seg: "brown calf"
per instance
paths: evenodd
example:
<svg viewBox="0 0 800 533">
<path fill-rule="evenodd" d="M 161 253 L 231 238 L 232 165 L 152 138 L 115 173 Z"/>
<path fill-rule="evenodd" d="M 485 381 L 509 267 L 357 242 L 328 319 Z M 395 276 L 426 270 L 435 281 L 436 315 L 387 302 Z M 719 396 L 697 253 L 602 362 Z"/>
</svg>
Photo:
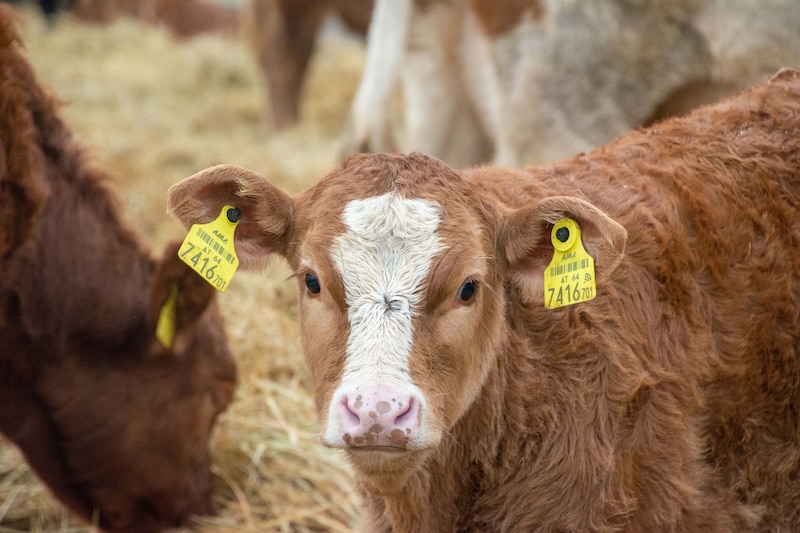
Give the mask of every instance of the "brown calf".
<svg viewBox="0 0 800 533">
<path fill-rule="evenodd" d="M 301 331 L 325 445 L 346 450 L 364 501 L 365 531 L 794 531 L 800 529 L 800 173 L 800 71 L 785 71 L 766 84 L 712 107 L 622 137 L 607 146 L 551 166 L 518 170 L 484 167 L 459 172 L 426 155 L 356 155 L 304 193 L 290 197 L 248 170 L 230 166 L 212 167 L 170 188 L 169 208 L 185 225 L 212 220 L 226 202 L 243 209 L 235 242 L 244 266 L 254 266 L 271 254 L 281 254 L 294 269 L 300 293 Z M 595 266 L 573 278 L 572 261 L 553 252 L 578 234 L 555 231 L 566 218 L 574 220 Z M 550 310 L 545 304 L 576 295 L 584 301 Z M 555 272 L 561 285 L 556 294 L 545 288 L 544 276 Z M 582 290 L 596 278 L 596 298 Z"/>
<path fill-rule="evenodd" d="M 59 116 L 56 102 L 42 90 L 29 64 L 20 53 L 11 8 L 0 7 L 0 347 L 0 431 L 20 448 L 30 465 L 58 498 L 82 517 L 112 531 L 149 532 L 184 524 L 191 516 L 212 511 L 208 440 L 215 418 L 228 405 L 234 389 L 236 372 L 212 289 L 176 257 L 177 246 L 169 245 L 161 262 L 152 260 L 133 231 L 120 219 L 117 203 L 107 186 L 110 176 L 85 164 L 82 151 Z M 154 334 L 159 313 L 172 292 L 176 292 L 176 329 L 171 349 L 161 346 Z"/>
</svg>

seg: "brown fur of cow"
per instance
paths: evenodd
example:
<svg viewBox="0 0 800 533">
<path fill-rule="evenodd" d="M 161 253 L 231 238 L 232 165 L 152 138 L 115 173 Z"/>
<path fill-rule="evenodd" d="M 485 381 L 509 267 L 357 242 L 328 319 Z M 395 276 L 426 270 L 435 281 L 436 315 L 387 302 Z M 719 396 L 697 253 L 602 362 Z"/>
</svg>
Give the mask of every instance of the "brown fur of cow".
<svg viewBox="0 0 800 533">
<path fill-rule="evenodd" d="M 82 517 L 112 531 L 149 532 L 185 524 L 192 515 L 212 512 L 208 441 L 215 418 L 230 402 L 237 375 L 215 300 L 214 290 L 177 258 L 177 246 L 169 245 L 161 262 L 151 259 L 133 230 L 121 220 L 116 200 L 108 186 L 110 175 L 85 163 L 83 152 L 58 114 L 58 103 L 41 88 L 29 64 L 20 53 L 12 9 L 0 5 L 0 277 L 0 431 L 20 448 L 26 459 L 55 495 Z M 156 319 L 173 286 L 178 288 L 176 333 L 173 349 L 162 348 L 154 334 Z"/>
<path fill-rule="evenodd" d="M 426 155 L 379 154 L 355 156 L 307 191 L 291 198 L 246 169 L 213 166 L 170 189 L 169 209 L 185 224 L 213 219 L 223 203 L 233 202 L 244 211 L 235 243 L 246 268 L 277 252 L 299 273 L 301 331 L 324 436 L 334 391 L 343 377 L 349 328 L 343 278 L 329 254 L 345 230 L 341 209 L 357 200 L 395 195 L 441 206 L 437 237 L 445 244 L 421 290 L 406 374 L 429 402 L 418 423 L 430 424 L 428 445 L 404 448 L 399 440 L 384 448 L 340 440 L 353 466 L 365 509 L 365 531 L 415 532 L 420 531 L 794 531 L 800 529 L 800 273 L 800 71 L 788 70 L 762 85 L 716 105 L 619 138 L 607 146 L 554 165 L 519 170 L 485 167 L 459 172 Z M 554 252 L 549 236 L 554 223 L 566 215 L 580 222 L 587 251 L 596 259 L 598 286 L 595 300 L 553 310 L 544 308 L 542 275 Z M 475 298 L 459 302 L 454 293 L 464 279 L 479 280 Z M 313 268 L 317 290 L 304 287 L 303 274 Z"/>
</svg>

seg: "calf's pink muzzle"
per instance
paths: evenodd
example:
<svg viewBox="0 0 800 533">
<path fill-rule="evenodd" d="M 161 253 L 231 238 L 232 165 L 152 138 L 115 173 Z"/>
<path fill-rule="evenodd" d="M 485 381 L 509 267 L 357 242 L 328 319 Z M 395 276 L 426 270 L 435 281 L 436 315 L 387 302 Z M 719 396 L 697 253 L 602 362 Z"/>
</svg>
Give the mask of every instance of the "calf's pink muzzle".
<svg viewBox="0 0 800 533">
<path fill-rule="evenodd" d="M 327 431 L 329 444 L 337 443 L 346 448 L 408 448 L 409 442 L 419 433 L 422 411 L 422 403 L 416 391 L 386 386 L 358 386 L 338 391 L 331 409 Z"/>
</svg>

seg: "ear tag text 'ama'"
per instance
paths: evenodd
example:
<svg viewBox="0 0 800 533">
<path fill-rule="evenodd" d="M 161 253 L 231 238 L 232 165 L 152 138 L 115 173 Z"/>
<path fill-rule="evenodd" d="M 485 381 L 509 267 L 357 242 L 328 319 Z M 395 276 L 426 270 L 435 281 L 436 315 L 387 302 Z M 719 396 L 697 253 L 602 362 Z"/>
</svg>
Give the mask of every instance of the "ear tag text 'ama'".
<svg viewBox="0 0 800 533">
<path fill-rule="evenodd" d="M 234 248 L 234 232 L 242 216 L 242 211 L 238 208 L 226 204 L 215 220 L 205 224 L 193 224 L 178 252 L 179 257 L 210 284 L 221 292 L 226 289 L 239 265 L 239 261 Z"/>
<path fill-rule="evenodd" d="M 582 243 L 580 227 L 574 219 L 565 218 L 558 221 L 551 230 L 551 241 L 554 247 L 554 254 L 552 260 L 544 272 L 544 296 L 546 308 L 553 309 L 591 300 L 596 296 L 596 284 L 594 262 L 593 258 L 586 252 Z"/>
</svg>

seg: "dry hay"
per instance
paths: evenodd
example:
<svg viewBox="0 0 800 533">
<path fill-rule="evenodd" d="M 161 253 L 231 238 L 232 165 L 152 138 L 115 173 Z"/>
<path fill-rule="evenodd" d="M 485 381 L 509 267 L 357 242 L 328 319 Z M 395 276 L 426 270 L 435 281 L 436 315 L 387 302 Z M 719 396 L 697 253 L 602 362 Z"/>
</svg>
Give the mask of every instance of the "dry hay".
<svg viewBox="0 0 800 533">
<path fill-rule="evenodd" d="M 363 45 L 332 33 L 322 40 L 311 70 L 301 125 L 285 133 L 270 136 L 263 113 L 264 91 L 253 57 L 242 42 L 230 38 L 206 36 L 183 42 L 172 41 L 165 31 L 124 19 L 107 27 L 87 27 L 65 17 L 48 30 L 35 11 L 26 11 L 26 22 L 22 29 L 28 56 L 43 83 L 54 90 L 65 103 L 63 114 L 78 138 L 88 146 L 92 161 L 115 172 L 126 218 L 133 220 L 156 253 L 170 239 L 184 237 L 179 225 L 165 215 L 165 192 L 170 184 L 205 167 L 220 163 L 236 163 L 256 170 L 288 191 L 300 191 L 336 166 L 339 133 L 363 63 Z M 241 375 L 235 400 L 216 426 L 212 447 L 218 515 L 201 519 L 192 531 L 347 531 L 356 522 L 357 502 L 352 490 L 350 473 L 343 456 L 320 446 L 307 373 L 301 355 L 296 317 L 296 289 L 283 262 L 276 259 L 261 275 L 238 273 L 229 289 L 220 297 Z M 74 533 L 96 531 L 77 520 L 48 494 L 8 442 L 0 440 L 0 531 L 54 531 Z"/>
</svg>

